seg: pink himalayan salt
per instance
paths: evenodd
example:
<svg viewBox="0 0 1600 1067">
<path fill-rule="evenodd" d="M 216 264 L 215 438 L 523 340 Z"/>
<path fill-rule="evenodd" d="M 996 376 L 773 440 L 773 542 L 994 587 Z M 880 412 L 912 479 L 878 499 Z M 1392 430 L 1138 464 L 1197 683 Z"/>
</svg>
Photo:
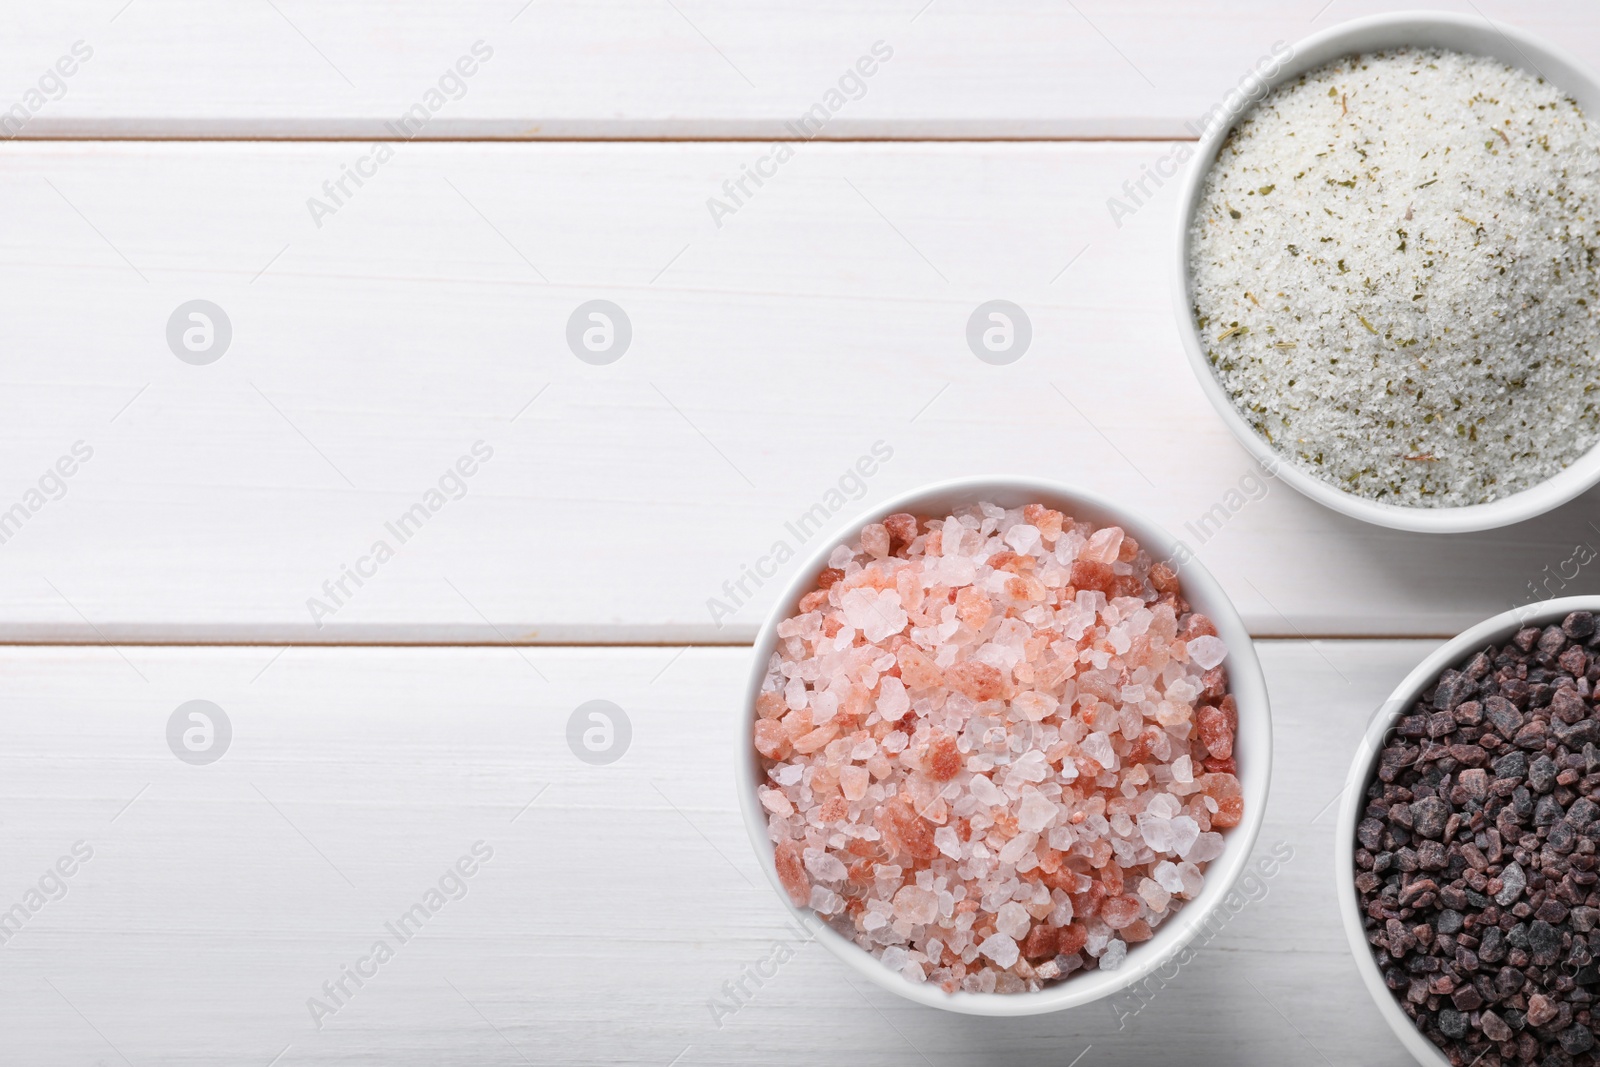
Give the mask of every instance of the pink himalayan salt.
<svg viewBox="0 0 1600 1067">
<path fill-rule="evenodd" d="M 815 590 L 779 628 L 780 641 L 756 706 L 755 742 L 770 782 L 761 792 L 784 889 L 910 980 L 935 982 L 948 991 L 1020 992 L 1077 971 L 1114 965 L 1204 886 L 1203 864 L 1222 853 L 1222 830 L 1242 818 L 1242 798 L 1231 755 L 1237 719 L 1221 662 L 1227 651 L 1209 620 L 1190 611 L 1173 568 L 1153 561 L 1119 528 L 1097 529 L 1039 505 L 1008 510 L 983 505 L 930 521 L 893 515 L 834 552 Z"/>
<path fill-rule="evenodd" d="M 790 800 L 784 794 L 781 789 L 763 788 L 758 791 L 763 807 L 771 813 L 786 817 L 794 813 L 794 808 Z"/>
<path fill-rule="evenodd" d="M 1009 968 L 1017 962 L 1019 955 L 1019 950 L 1015 940 L 1008 936 L 997 933 L 987 938 L 979 947 L 979 952 L 992 959 L 1003 968 Z"/>
<path fill-rule="evenodd" d="M 907 885 L 898 890 L 893 902 L 896 917 L 912 923 L 923 924 L 932 923 L 937 916 L 938 900 L 933 892 L 915 886 Z"/>
<path fill-rule="evenodd" d="M 996 914 L 995 925 L 998 931 L 1015 940 L 1020 940 L 1026 937 L 1031 927 L 1030 915 L 1022 905 L 1015 902 L 1009 902 L 1000 906 Z"/>
<path fill-rule="evenodd" d="M 1225 644 L 1216 636 L 1200 635 L 1187 642 L 1186 650 L 1191 659 L 1204 670 L 1209 670 L 1221 664 L 1226 657 L 1227 651 Z"/>
</svg>

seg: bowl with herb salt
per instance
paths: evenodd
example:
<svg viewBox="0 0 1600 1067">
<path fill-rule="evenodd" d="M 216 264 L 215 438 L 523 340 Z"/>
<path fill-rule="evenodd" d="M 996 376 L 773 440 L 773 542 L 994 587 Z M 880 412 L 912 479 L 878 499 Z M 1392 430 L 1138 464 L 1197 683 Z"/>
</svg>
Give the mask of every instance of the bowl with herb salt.
<svg viewBox="0 0 1600 1067">
<path fill-rule="evenodd" d="M 1513 27 L 1448 14 L 1410 13 L 1355 19 L 1289 48 L 1269 74 L 1252 74 L 1213 116 L 1181 191 L 1175 291 L 1183 341 L 1202 388 L 1241 444 L 1299 491 L 1342 513 L 1391 528 L 1457 533 L 1509 525 L 1561 505 L 1600 480 L 1600 82 L 1576 61 Z"/>
</svg>

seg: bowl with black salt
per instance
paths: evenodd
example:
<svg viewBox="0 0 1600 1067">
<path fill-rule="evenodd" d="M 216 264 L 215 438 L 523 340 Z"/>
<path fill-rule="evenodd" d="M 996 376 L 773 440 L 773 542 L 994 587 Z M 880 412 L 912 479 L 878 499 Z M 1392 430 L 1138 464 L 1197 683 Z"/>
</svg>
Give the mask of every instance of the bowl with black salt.
<svg viewBox="0 0 1600 1067">
<path fill-rule="evenodd" d="M 1387 1022 L 1420 1064 L 1489 1067 L 1517 1064 L 1600 1065 L 1600 1010 L 1600 717 L 1595 698 L 1600 676 L 1600 597 L 1571 597 L 1508 611 L 1471 628 L 1430 655 L 1402 682 L 1372 721 L 1347 780 L 1335 842 L 1335 865 L 1341 915 L 1361 976 Z"/>
<path fill-rule="evenodd" d="M 1567 502 L 1600 479 L 1600 83 L 1583 65 L 1517 29 L 1462 15 L 1409 13 L 1354 20 L 1308 38 L 1247 79 L 1202 138 L 1181 193 L 1174 280 L 1181 336 L 1202 388 L 1240 443 L 1297 490 L 1345 514 L 1388 527 L 1431 532 L 1482 530 L 1520 521 Z"/>
</svg>

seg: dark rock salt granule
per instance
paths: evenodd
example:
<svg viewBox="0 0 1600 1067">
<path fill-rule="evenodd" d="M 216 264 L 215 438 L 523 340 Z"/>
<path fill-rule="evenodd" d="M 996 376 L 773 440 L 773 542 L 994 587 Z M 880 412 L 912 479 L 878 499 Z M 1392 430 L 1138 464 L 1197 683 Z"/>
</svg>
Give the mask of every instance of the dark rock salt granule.
<svg viewBox="0 0 1600 1067">
<path fill-rule="evenodd" d="M 1600 841 L 1600 722 L 1593 699 L 1600 676 L 1600 639 L 1592 613 L 1578 611 L 1554 626 L 1524 628 L 1504 647 L 1489 646 L 1440 676 L 1388 734 L 1357 830 L 1355 882 L 1367 937 L 1386 984 L 1421 1032 L 1457 1067 L 1526 1064 L 1556 1067 L 1600 1065 L 1593 1004 L 1600 993 L 1600 893 L 1596 843 Z"/>
</svg>

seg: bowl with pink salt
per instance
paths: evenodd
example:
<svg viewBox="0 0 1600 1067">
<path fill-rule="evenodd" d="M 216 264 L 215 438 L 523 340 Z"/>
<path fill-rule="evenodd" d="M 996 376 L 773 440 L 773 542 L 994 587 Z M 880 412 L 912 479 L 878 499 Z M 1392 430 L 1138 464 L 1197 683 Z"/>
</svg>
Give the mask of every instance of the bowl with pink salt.
<svg viewBox="0 0 1600 1067">
<path fill-rule="evenodd" d="M 1160 967 L 1188 962 L 1194 941 L 1245 866 L 1261 824 L 1270 774 L 1271 730 L 1266 687 L 1247 631 L 1217 582 L 1162 529 L 1095 496 L 1040 479 L 1008 477 L 949 481 L 907 494 L 875 508 L 803 564 L 759 632 L 740 728 L 740 803 L 756 854 L 784 904 L 829 950 L 864 977 L 919 1004 L 970 1014 L 1016 1016 L 1076 1007 L 1135 985 Z"/>
</svg>

